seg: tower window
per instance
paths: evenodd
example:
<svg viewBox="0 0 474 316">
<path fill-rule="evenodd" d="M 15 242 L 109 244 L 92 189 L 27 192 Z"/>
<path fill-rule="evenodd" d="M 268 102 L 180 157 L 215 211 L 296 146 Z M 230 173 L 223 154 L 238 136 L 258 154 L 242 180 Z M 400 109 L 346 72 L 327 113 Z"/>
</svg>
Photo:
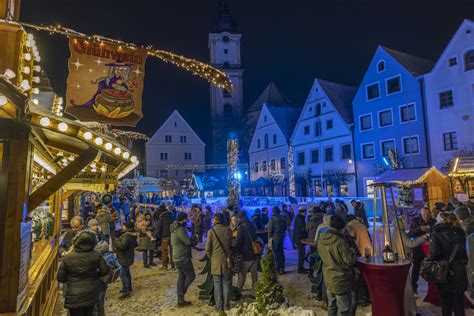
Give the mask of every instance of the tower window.
<svg viewBox="0 0 474 316">
<path fill-rule="evenodd" d="M 228 42 L 230 41 L 230 38 L 227 36 L 223 36 L 222 41 L 227 43 Z"/>
<path fill-rule="evenodd" d="M 224 54 L 228 54 L 228 49 L 224 49 Z"/>
</svg>

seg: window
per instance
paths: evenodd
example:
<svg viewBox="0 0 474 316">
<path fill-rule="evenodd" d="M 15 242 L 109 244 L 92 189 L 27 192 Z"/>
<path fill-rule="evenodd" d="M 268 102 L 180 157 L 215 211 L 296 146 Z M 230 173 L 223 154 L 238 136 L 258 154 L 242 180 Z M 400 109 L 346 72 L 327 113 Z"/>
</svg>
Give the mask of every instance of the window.
<svg viewBox="0 0 474 316">
<path fill-rule="evenodd" d="M 312 150 L 311 153 L 311 163 L 319 163 L 319 150 Z"/>
<path fill-rule="evenodd" d="M 394 140 L 389 140 L 385 141 L 382 141 L 381 144 L 381 148 L 382 156 L 387 157 L 388 157 L 388 155 L 389 151 L 395 148 L 395 144 Z"/>
<path fill-rule="evenodd" d="M 264 137 L 264 146 L 266 150 L 269 146 L 269 138 L 268 134 L 265 134 Z"/>
<path fill-rule="evenodd" d="M 455 57 L 451 58 L 448 60 L 448 63 L 449 67 L 453 67 L 453 66 L 457 65 L 457 58 Z"/>
<path fill-rule="evenodd" d="M 160 160 L 165 161 L 169 160 L 168 159 L 168 153 L 160 153 Z"/>
<path fill-rule="evenodd" d="M 308 135 L 310 132 L 310 128 L 307 124 L 307 126 L 304 126 L 304 135 Z"/>
<path fill-rule="evenodd" d="M 305 156 L 304 152 L 301 152 L 297 154 L 297 161 L 298 165 L 304 165 L 305 163 Z"/>
<path fill-rule="evenodd" d="M 327 196 L 334 196 L 334 188 L 333 184 L 327 183 L 326 181 L 326 186 Z"/>
<path fill-rule="evenodd" d="M 450 108 L 450 107 L 454 106 L 452 90 L 450 90 L 443 92 L 439 93 L 440 105 L 440 109 Z"/>
<path fill-rule="evenodd" d="M 400 107 L 400 117 L 401 123 L 409 122 L 412 121 L 416 121 L 416 115 L 415 104 L 409 104 Z"/>
<path fill-rule="evenodd" d="M 373 159 L 375 156 L 374 148 L 374 144 L 373 143 L 369 143 L 367 144 L 363 144 L 362 147 L 362 158 L 365 159 Z"/>
<path fill-rule="evenodd" d="M 368 115 L 364 115 L 360 116 L 360 130 L 363 131 L 372 129 L 372 115 L 370 114 L 366 114 Z"/>
<path fill-rule="evenodd" d="M 226 43 L 230 41 L 230 38 L 227 36 L 223 36 L 222 40 L 224 41 L 222 42 L 226 42 Z"/>
<path fill-rule="evenodd" d="M 341 185 L 340 183 L 339 193 L 340 191 L 340 196 L 344 196 L 347 197 L 349 196 L 348 187 L 347 183 L 342 183 Z"/>
<path fill-rule="evenodd" d="M 264 115 L 264 122 L 267 122 L 267 115 Z"/>
<path fill-rule="evenodd" d="M 257 148 L 261 148 L 261 141 L 259 138 L 257 141 Z"/>
<path fill-rule="evenodd" d="M 191 169 L 185 169 L 184 172 L 185 175 L 192 175 L 193 174 L 193 170 Z"/>
<path fill-rule="evenodd" d="M 385 71 L 385 62 L 382 60 L 383 61 L 379 61 L 377 64 L 377 72 L 379 73 Z"/>
<path fill-rule="evenodd" d="M 286 161 L 285 157 L 282 157 L 280 160 L 280 169 L 286 169 Z"/>
<path fill-rule="evenodd" d="M 227 69 L 230 68 L 230 63 L 227 61 L 226 60 L 223 64 L 223 68 Z"/>
<path fill-rule="evenodd" d="M 321 103 L 317 103 L 316 105 L 315 116 L 320 116 L 321 114 Z"/>
<path fill-rule="evenodd" d="M 333 147 L 327 147 L 329 148 L 325 148 L 325 161 L 328 162 L 333 161 Z"/>
<path fill-rule="evenodd" d="M 465 55 L 464 62 L 465 60 L 465 71 L 473 70 L 474 68 L 474 50 L 469 50 Z"/>
<path fill-rule="evenodd" d="M 317 196 L 321 196 L 323 195 L 322 188 L 321 180 L 315 180 L 314 183 L 315 191 L 315 195 Z"/>
<path fill-rule="evenodd" d="M 387 95 L 395 94 L 396 93 L 401 92 L 401 80 L 400 76 L 396 76 L 398 77 L 391 78 L 386 80 Z"/>
<path fill-rule="evenodd" d="M 267 161 L 263 161 L 262 164 L 261 170 L 264 172 L 268 171 L 267 170 Z"/>
<path fill-rule="evenodd" d="M 259 171 L 259 169 L 258 162 L 255 162 L 254 166 L 254 170 L 257 174 Z"/>
<path fill-rule="evenodd" d="M 170 135 L 165 135 L 165 143 L 172 143 L 172 136 Z"/>
<path fill-rule="evenodd" d="M 313 109 L 311 105 L 308 109 L 308 112 L 312 112 L 312 108 Z"/>
<path fill-rule="evenodd" d="M 186 143 L 187 141 L 187 136 L 180 136 L 180 142 L 182 143 Z"/>
<path fill-rule="evenodd" d="M 315 124 L 315 136 L 318 137 L 322 135 L 321 122 L 319 121 L 318 120 Z"/>
<path fill-rule="evenodd" d="M 326 129 L 332 129 L 333 127 L 333 120 L 331 119 L 329 120 L 327 120 L 326 123 Z"/>
<path fill-rule="evenodd" d="M 272 171 L 276 171 L 276 160 L 274 159 L 272 159 L 270 165 L 270 170 Z"/>
<path fill-rule="evenodd" d="M 225 89 L 222 89 L 222 94 L 224 98 L 230 98 L 232 97 L 232 93 Z"/>
<path fill-rule="evenodd" d="M 352 153 L 351 144 L 346 144 L 342 145 L 342 158 L 343 160 L 347 160 L 352 158 Z"/>
<path fill-rule="evenodd" d="M 379 87 L 379 83 L 376 83 L 366 86 L 367 100 L 370 100 L 375 99 L 380 97 Z"/>
<path fill-rule="evenodd" d="M 177 122 L 175 120 L 174 124 L 174 127 L 177 127 Z"/>
<path fill-rule="evenodd" d="M 410 155 L 411 154 L 417 154 L 419 153 L 419 149 L 418 136 L 413 136 L 415 137 L 410 137 L 402 138 L 403 142 L 403 146 L 404 154 Z"/>
<path fill-rule="evenodd" d="M 449 133 L 444 133 L 443 136 L 444 149 L 445 151 L 456 150 L 458 149 L 457 140 L 457 136 L 456 132 L 447 132 Z"/>
<path fill-rule="evenodd" d="M 233 112 L 232 105 L 230 103 L 226 103 L 225 105 L 224 103 L 224 111 L 223 115 L 225 119 L 232 119 L 233 117 Z"/>
<path fill-rule="evenodd" d="M 388 110 L 384 110 L 379 112 L 379 126 L 382 127 L 393 125 L 392 116 L 392 110 L 390 109 Z"/>
<path fill-rule="evenodd" d="M 224 49 L 224 54 L 228 54 L 228 49 Z"/>
<path fill-rule="evenodd" d="M 165 169 L 163 170 L 164 169 L 160 170 L 160 174 L 159 177 L 164 178 L 168 178 L 168 170 Z"/>
<path fill-rule="evenodd" d="M 192 153 L 185 153 L 184 156 L 185 158 L 183 159 L 188 160 L 192 160 Z"/>
<path fill-rule="evenodd" d="M 276 144 L 277 142 L 277 135 L 275 134 L 273 134 L 273 144 Z"/>
</svg>

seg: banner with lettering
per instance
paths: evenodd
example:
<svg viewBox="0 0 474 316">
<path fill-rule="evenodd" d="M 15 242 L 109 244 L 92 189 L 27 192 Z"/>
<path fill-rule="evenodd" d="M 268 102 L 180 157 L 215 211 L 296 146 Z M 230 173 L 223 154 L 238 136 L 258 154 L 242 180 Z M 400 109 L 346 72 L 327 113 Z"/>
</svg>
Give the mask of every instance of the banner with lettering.
<svg viewBox="0 0 474 316">
<path fill-rule="evenodd" d="M 135 126 L 142 117 L 142 99 L 145 65 L 147 54 L 146 50 L 138 48 L 134 49 L 104 42 L 98 43 L 85 41 L 81 39 L 71 38 L 69 42 L 70 49 L 69 68 L 69 75 L 67 81 L 66 106 L 66 112 L 84 122 L 92 121 L 119 126 Z"/>
</svg>

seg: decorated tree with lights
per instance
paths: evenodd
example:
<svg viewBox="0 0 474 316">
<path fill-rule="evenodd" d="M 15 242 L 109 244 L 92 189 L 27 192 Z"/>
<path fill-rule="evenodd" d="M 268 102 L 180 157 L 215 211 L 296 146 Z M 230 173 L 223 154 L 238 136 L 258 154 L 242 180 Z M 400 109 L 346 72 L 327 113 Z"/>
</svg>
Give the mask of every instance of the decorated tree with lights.
<svg viewBox="0 0 474 316">
<path fill-rule="evenodd" d="M 227 151 L 228 173 L 228 206 L 235 208 L 239 206 L 240 190 L 240 175 L 238 167 L 239 157 L 239 143 L 238 139 L 229 139 L 227 142 Z"/>
</svg>

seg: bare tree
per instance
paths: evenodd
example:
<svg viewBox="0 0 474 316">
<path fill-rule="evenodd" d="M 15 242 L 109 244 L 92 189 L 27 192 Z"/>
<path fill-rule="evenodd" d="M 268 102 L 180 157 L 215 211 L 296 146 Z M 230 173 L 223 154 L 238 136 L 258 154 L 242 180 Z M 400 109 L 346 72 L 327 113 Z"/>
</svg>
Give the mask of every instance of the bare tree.
<svg viewBox="0 0 474 316">
<path fill-rule="evenodd" d="M 340 191 L 340 186 L 343 184 L 347 184 L 352 175 L 347 173 L 347 170 L 341 169 L 329 169 L 328 171 L 327 169 L 325 176 L 327 183 L 332 184 L 335 190 L 335 194 L 336 196 L 340 194 L 339 189 Z"/>
</svg>

